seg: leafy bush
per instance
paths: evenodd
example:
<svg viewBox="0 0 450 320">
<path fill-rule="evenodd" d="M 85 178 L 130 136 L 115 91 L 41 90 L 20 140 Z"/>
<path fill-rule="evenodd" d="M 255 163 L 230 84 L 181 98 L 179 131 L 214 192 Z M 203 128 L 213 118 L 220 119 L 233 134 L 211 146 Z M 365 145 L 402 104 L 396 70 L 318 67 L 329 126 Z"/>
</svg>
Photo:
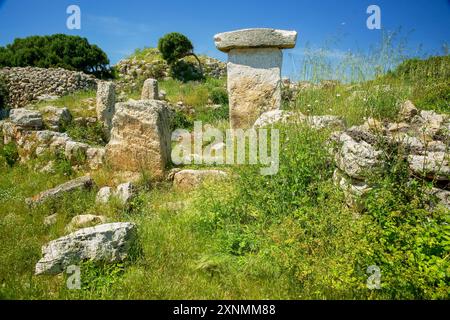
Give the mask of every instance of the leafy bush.
<svg viewBox="0 0 450 320">
<path fill-rule="evenodd" d="M 90 44 L 86 38 L 82 38 L 78 36 L 72 36 L 61 34 L 46 36 L 33 36 L 25 38 L 16 38 L 13 43 L 6 46 L 0 49 L 0 67 L 21 67 L 30 66 L 46 68 L 53 67 L 59 67 L 71 70 L 77 70 L 92 74 L 99 77 L 110 77 L 111 74 L 108 68 L 109 60 L 107 56 L 98 46 Z"/>
<path fill-rule="evenodd" d="M 193 51 L 194 48 L 192 43 L 185 35 L 175 32 L 166 35 L 159 39 L 158 44 L 158 49 L 162 55 L 163 59 L 171 66 L 171 73 L 174 78 L 184 81 L 197 80 L 202 78 L 203 74 L 201 61 Z M 193 56 L 197 60 L 200 70 L 199 75 L 193 69 L 191 64 L 184 62 L 180 62 L 179 60 L 188 56 Z"/>
<path fill-rule="evenodd" d="M 69 124 L 66 128 L 67 133 L 73 140 L 86 143 L 93 145 L 105 145 L 107 141 L 104 128 L 102 122 L 97 122 L 93 124 L 77 125 L 73 123 Z"/>
<path fill-rule="evenodd" d="M 0 156 L 3 157 L 7 164 L 11 167 L 18 161 L 19 157 L 18 150 L 16 144 L 12 142 L 9 143 L 0 148 Z"/>
</svg>

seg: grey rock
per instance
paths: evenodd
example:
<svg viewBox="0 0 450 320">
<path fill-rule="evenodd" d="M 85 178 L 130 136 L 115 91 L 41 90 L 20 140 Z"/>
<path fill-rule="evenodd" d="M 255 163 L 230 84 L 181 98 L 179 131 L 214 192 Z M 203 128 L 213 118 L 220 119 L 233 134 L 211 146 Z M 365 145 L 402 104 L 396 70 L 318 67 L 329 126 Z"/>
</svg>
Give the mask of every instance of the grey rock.
<svg viewBox="0 0 450 320">
<path fill-rule="evenodd" d="M 58 274 L 63 272 L 68 266 L 77 264 L 83 261 L 88 260 L 110 263 L 120 262 L 129 257 L 129 252 L 135 242 L 136 236 L 136 226 L 131 223 L 111 223 L 82 229 L 68 235 L 52 241 L 42 247 L 42 253 L 43 257 L 37 263 L 35 267 L 35 275 L 50 274 Z"/>
<path fill-rule="evenodd" d="M 105 186 L 107 187 L 102 187 L 98 192 L 96 198 L 96 202 L 102 204 L 106 204 L 110 199 L 113 193 L 113 191 L 111 187 Z"/>
<path fill-rule="evenodd" d="M 416 174 L 420 176 L 424 176 L 431 179 L 435 179 L 441 181 L 450 181 L 450 164 L 449 166 L 450 154 L 443 152 L 429 152 L 424 155 L 411 155 L 408 157 L 409 165 L 410 169 Z"/>
<path fill-rule="evenodd" d="M 135 185 L 131 182 L 127 182 L 127 183 L 120 184 L 117 188 L 115 193 L 113 194 L 124 204 L 128 204 L 137 194 L 137 189 Z"/>
<path fill-rule="evenodd" d="M 43 118 L 44 124 L 46 124 L 48 128 L 55 131 L 59 131 L 63 129 L 64 125 L 68 124 L 72 120 L 72 116 L 68 108 L 62 108 L 51 106 L 47 106 L 41 109 Z"/>
<path fill-rule="evenodd" d="M 210 179 L 222 179 L 227 177 L 227 173 L 223 171 L 217 170 L 182 170 L 174 174 L 174 187 L 180 190 L 187 191 L 194 189 L 200 186 L 205 180 Z"/>
<path fill-rule="evenodd" d="M 220 33 L 214 36 L 215 45 L 220 51 L 227 52 L 233 49 L 258 48 L 277 48 L 281 49 L 294 48 L 296 44 L 297 36 L 297 32 L 295 31 L 278 30 L 266 28 L 257 28 L 253 29 L 245 29 L 228 32 Z"/>
<path fill-rule="evenodd" d="M 27 204 L 31 205 L 35 204 L 39 204 L 43 202 L 48 199 L 53 199 L 58 197 L 72 192 L 78 190 L 91 189 L 95 184 L 92 178 L 88 176 L 84 176 L 67 182 L 60 185 L 54 188 L 44 191 L 33 197 L 26 199 Z"/>
<path fill-rule="evenodd" d="M 340 137 L 340 141 L 342 142 L 342 146 L 335 156 L 335 160 L 338 167 L 349 176 L 356 179 L 364 180 L 366 174 L 374 170 L 379 166 L 380 162 L 381 151 L 376 150 L 371 145 L 364 141 L 357 142 L 347 134 L 343 133 Z"/>
<path fill-rule="evenodd" d="M 72 232 L 78 229 L 89 227 L 91 227 L 95 225 L 106 223 L 107 219 L 105 216 L 94 215 L 90 214 L 85 214 L 83 215 L 78 215 L 72 218 L 70 222 L 66 227 L 66 231 L 68 232 Z"/>
<path fill-rule="evenodd" d="M 38 130 L 43 128 L 43 119 L 41 113 L 37 111 L 29 110 L 21 108 L 22 109 L 14 109 L 10 110 L 9 118 L 10 116 L 10 121 L 16 125 L 26 129 Z"/>
<path fill-rule="evenodd" d="M 145 80 L 143 86 L 141 95 L 141 99 L 144 100 L 158 100 L 159 98 L 158 85 L 158 81 L 155 79 L 150 79 L 152 78 Z"/>
</svg>

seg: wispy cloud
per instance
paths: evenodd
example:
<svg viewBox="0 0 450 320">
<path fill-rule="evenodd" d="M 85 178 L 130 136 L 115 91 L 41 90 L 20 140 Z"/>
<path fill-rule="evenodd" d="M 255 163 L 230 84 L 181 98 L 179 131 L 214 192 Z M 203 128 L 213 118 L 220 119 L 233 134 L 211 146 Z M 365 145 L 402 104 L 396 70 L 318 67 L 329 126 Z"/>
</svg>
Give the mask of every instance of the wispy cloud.
<svg viewBox="0 0 450 320">
<path fill-rule="evenodd" d="M 138 36 L 144 34 L 148 34 L 154 30 L 148 25 L 143 23 L 137 23 L 129 21 L 124 20 L 120 18 L 112 16 L 102 16 L 86 14 L 85 18 L 87 24 L 95 28 L 100 32 L 106 34 L 119 37 L 123 37 Z"/>
</svg>

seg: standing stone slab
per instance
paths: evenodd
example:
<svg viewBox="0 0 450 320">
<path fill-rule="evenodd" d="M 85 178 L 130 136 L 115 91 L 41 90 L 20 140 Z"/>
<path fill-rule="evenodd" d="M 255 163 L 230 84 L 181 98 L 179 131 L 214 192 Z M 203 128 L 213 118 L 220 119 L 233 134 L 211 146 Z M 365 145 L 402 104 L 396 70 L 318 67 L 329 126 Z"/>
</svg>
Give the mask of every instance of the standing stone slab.
<svg viewBox="0 0 450 320">
<path fill-rule="evenodd" d="M 228 78 L 228 89 L 230 104 L 230 123 L 232 128 L 236 129 L 240 128 L 244 129 L 252 127 L 261 114 L 268 111 L 280 109 L 281 105 L 281 85 L 282 49 L 295 47 L 297 32 L 271 29 L 246 29 L 230 32 L 222 33 L 215 36 L 215 44 L 218 49 L 228 53 L 228 62 L 227 66 Z"/>
<path fill-rule="evenodd" d="M 152 78 L 145 80 L 144 84 L 143 85 L 141 96 L 141 100 L 159 100 L 158 81 L 155 79 L 150 79 Z"/>
<path fill-rule="evenodd" d="M 98 83 L 97 93 L 96 110 L 98 120 L 103 123 L 107 135 L 109 138 L 109 133 L 111 129 L 112 123 L 112 119 L 114 115 L 115 109 L 115 86 L 113 82 L 107 82 L 103 81 Z"/>
<path fill-rule="evenodd" d="M 140 172 L 147 169 L 155 178 L 163 178 L 165 167 L 170 158 L 170 143 L 169 110 L 166 102 L 155 100 L 141 100 L 139 101 L 130 101 L 116 104 L 116 111 L 113 121 L 110 141 L 106 147 L 106 160 L 111 167 L 115 170 L 123 171 Z"/>
</svg>

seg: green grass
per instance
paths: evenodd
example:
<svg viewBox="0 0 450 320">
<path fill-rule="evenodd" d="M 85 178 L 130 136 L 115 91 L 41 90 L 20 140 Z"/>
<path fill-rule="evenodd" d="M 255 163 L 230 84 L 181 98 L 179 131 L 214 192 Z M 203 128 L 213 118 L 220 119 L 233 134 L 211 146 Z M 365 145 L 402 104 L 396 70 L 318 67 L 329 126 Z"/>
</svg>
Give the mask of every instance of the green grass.
<svg viewBox="0 0 450 320">
<path fill-rule="evenodd" d="M 0 298 L 7 299 L 447 299 L 450 295 L 450 213 L 443 209 L 429 212 L 428 204 L 436 200 L 426 194 L 431 185 L 420 180 L 410 181 L 399 150 L 386 150 L 387 160 L 384 170 L 371 177 L 375 185 L 365 201 L 366 209 L 362 214 L 346 206 L 344 194 L 331 181 L 334 168 L 332 157 L 324 146 L 329 136 L 330 131 L 315 131 L 301 125 L 279 126 L 281 146 L 279 174 L 272 176 L 260 176 L 258 166 L 224 166 L 231 178 L 220 182 L 209 182 L 196 191 L 182 192 L 174 190 L 169 182 L 150 182 L 144 175 L 139 183 L 140 193 L 130 207 L 124 207 L 114 200 L 104 205 L 95 204 L 95 190 L 82 192 L 33 208 L 27 208 L 23 199 L 86 172 L 71 170 L 64 158 L 56 159 L 59 168 L 55 174 L 40 173 L 35 167 L 37 159 L 25 165 L 16 162 L 12 146 L 0 146 L 0 238 L 2 245 L 0 252 Z M 411 98 L 420 108 L 448 112 L 448 80 L 437 75 L 423 80 L 389 76 L 364 82 L 340 84 L 333 88 L 306 90 L 290 101 L 285 101 L 285 107 L 311 115 L 332 114 L 343 117 L 349 125 L 363 122 L 364 117 L 395 120 L 399 103 Z M 86 213 L 106 215 L 112 221 L 132 221 L 138 225 L 138 237 L 141 249 L 135 259 L 118 264 L 105 265 L 86 262 L 81 265 L 82 290 L 67 290 L 65 283 L 67 276 L 33 276 L 34 265 L 40 257 L 40 246 L 65 234 L 64 228 L 73 216 Z M 222 108 L 212 111 L 206 107 L 215 90 L 223 89 L 226 81 L 208 79 L 204 82 L 183 83 L 173 80 L 160 82 L 170 101 L 175 103 L 180 100 L 194 107 L 195 115 L 179 114 L 178 127 L 191 128 L 195 119 L 226 129 L 228 116 L 226 101 L 221 101 Z M 119 184 L 116 173 L 106 167 L 92 174 L 99 186 Z M 368 276 L 367 269 L 372 264 L 382 269 L 381 290 L 369 290 L 366 285 Z M 81 93 L 55 102 L 78 107 L 80 99 L 91 97 L 92 93 Z M 43 218 L 58 212 L 57 223 L 49 228 L 43 225 Z M 167 204 L 185 202 L 184 206 L 174 210 Z M 46 158 L 41 165 L 52 158 Z"/>
</svg>

